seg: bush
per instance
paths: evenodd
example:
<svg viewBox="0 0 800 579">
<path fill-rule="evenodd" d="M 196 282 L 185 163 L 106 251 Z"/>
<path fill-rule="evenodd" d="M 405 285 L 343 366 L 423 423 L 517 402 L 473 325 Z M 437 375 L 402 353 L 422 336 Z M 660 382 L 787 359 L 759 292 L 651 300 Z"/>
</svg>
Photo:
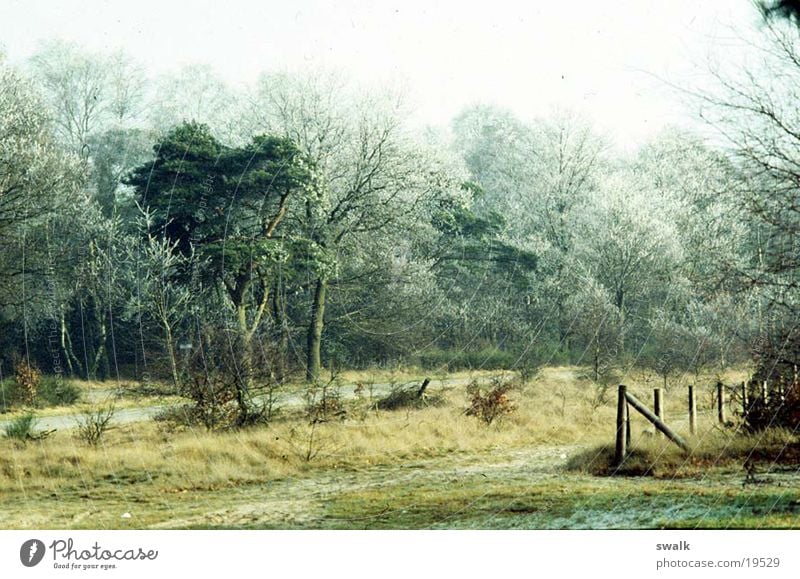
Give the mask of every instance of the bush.
<svg viewBox="0 0 800 579">
<path fill-rule="evenodd" d="M 22 403 L 26 405 L 33 405 L 37 396 L 38 387 L 41 377 L 41 372 L 34 366 L 24 360 L 20 360 L 15 365 L 15 380 L 17 387 L 17 395 Z"/>
<path fill-rule="evenodd" d="M 192 400 L 193 404 L 186 416 L 188 420 L 201 424 L 210 430 L 231 426 L 236 421 L 237 411 L 235 406 L 236 396 L 236 391 L 220 372 L 210 370 L 206 372 L 194 372 L 182 386 L 182 394 Z"/>
<path fill-rule="evenodd" d="M 162 425 L 166 431 L 170 432 L 186 428 L 191 429 L 202 424 L 201 417 L 197 416 L 194 404 L 182 404 L 168 407 L 167 407 L 155 414 L 153 420 Z"/>
<path fill-rule="evenodd" d="M 541 369 L 541 365 L 536 363 L 534 360 L 527 358 L 518 366 L 519 377 L 523 384 L 529 384 L 536 376 Z"/>
<path fill-rule="evenodd" d="M 179 393 L 193 402 L 191 407 L 177 415 L 180 425 L 201 424 L 209 430 L 229 429 L 264 424 L 272 418 L 275 383 L 268 371 L 270 367 L 264 353 L 254 347 L 251 357 L 245 356 L 245 347 L 237 333 L 223 329 L 214 329 L 199 335 L 199 346 L 193 350 L 188 362 L 186 376 L 180 386 Z M 255 385 L 266 386 L 268 402 L 264 404 L 253 399 Z"/>
<path fill-rule="evenodd" d="M 333 419 L 345 419 L 347 413 L 342 402 L 339 383 L 334 378 L 326 383 L 319 383 L 312 385 L 306 390 L 305 397 L 305 408 L 308 419 L 313 423 L 320 422 L 326 422 Z"/>
<path fill-rule="evenodd" d="M 78 419 L 77 430 L 77 437 L 92 446 L 98 445 L 106 431 L 110 429 L 115 410 L 113 406 L 99 408 Z"/>
<path fill-rule="evenodd" d="M 478 417 L 488 425 L 501 416 L 514 412 L 517 408 L 511 402 L 507 394 L 512 387 L 512 383 L 496 378 L 494 378 L 488 390 L 484 392 L 476 381 L 471 382 L 467 387 L 467 392 L 471 399 L 470 404 L 465 413 L 470 416 Z"/>
<path fill-rule="evenodd" d="M 80 392 L 79 388 L 69 381 L 58 375 L 52 376 L 42 376 L 39 384 L 36 402 L 36 406 L 40 407 L 47 406 L 65 406 L 74 404 L 80 399 Z"/>
<path fill-rule="evenodd" d="M 36 421 L 34 413 L 27 413 L 10 421 L 5 427 L 5 435 L 9 438 L 20 441 L 25 441 L 34 438 L 33 429 Z"/>
<path fill-rule="evenodd" d="M 77 402 L 80 398 L 80 389 L 71 382 L 66 380 L 59 376 L 41 376 L 36 387 L 36 395 L 32 403 L 27 400 L 30 390 L 26 391 L 22 390 L 15 379 L 0 381 L 0 413 L 8 412 L 18 406 L 32 406 L 38 408 L 71 405 Z"/>
<path fill-rule="evenodd" d="M 752 432 L 762 431 L 768 428 L 785 428 L 795 432 L 800 430 L 800 384 L 791 384 L 785 388 L 783 400 L 775 393 L 765 401 L 759 397 L 752 399 L 747 412 L 743 416 L 747 429 Z"/>
<path fill-rule="evenodd" d="M 785 399 L 781 400 L 777 392 L 771 392 L 766 401 L 760 396 L 760 386 L 755 387 L 756 392 L 750 392 L 750 407 L 743 417 L 747 428 L 752 431 L 759 431 L 772 427 L 781 427 L 797 431 L 800 427 L 800 382 L 796 377 L 797 367 L 800 362 L 800 330 L 795 325 L 792 329 L 776 330 L 759 338 L 753 347 L 753 355 L 757 366 L 751 379 L 754 385 L 761 385 L 765 380 L 771 387 L 782 385 Z"/>
<path fill-rule="evenodd" d="M 400 388 L 394 390 L 376 403 L 376 407 L 381 410 L 419 409 L 429 406 L 439 406 L 444 404 L 444 398 L 440 395 L 432 395 L 426 390 L 430 380 L 426 378 L 420 386 L 416 386 Z"/>
</svg>

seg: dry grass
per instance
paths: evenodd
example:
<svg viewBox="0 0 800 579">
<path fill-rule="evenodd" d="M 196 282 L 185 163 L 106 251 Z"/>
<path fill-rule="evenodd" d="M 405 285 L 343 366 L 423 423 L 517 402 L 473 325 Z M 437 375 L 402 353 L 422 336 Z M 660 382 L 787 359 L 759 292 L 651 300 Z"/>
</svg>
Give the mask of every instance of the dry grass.
<svg viewBox="0 0 800 579">
<path fill-rule="evenodd" d="M 616 388 L 605 388 L 581 376 L 581 369 L 567 367 L 545 368 L 528 385 L 517 385 L 508 393 L 517 410 L 489 426 L 463 413 L 469 404 L 465 387 L 430 386 L 433 391 L 444 398 L 444 405 L 391 412 L 373 410 L 349 415 L 347 420 L 310 425 L 300 412 L 288 412 L 269 426 L 238 431 L 210 433 L 202 429 L 170 429 L 152 422 L 122 425 L 107 433 L 96 448 L 79 443 L 69 433 L 59 432 L 45 440 L 23 444 L 0 438 L 0 495 L 11 500 L 24 498 L 27 508 L 0 510 L 0 528 L 47 525 L 47 501 L 56 499 L 66 514 L 60 525 L 73 526 L 86 498 L 104 505 L 137 501 L 149 504 L 150 519 L 137 521 L 137 526 L 158 522 L 185 499 L 226 489 L 235 493 L 283 479 L 308 479 L 332 471 L 358 472 L 383 465 L 394 465 L 416 459 L 430 459 L 452 455 L 485 456 L 499 450 L 552 445 L 577 445 L 594 449 L 572 460 L 572 468 L 592 473 L 607 472 L 609 447 L 613 444 Z M 751 448 L 777 448 L 789 440 L 781 433 L 768 441 L 736 436 L 715 428 L 709 400 L 698 401 L 701 429 L 691 461 L 662 440 L 641 435 L 648 426 L 643 419 L 634 421 L 635 450 L 630 462 L 638 461 L 640 471 L 658 475 L 720 463 L 713 458 L 721 452 L 728 457 L 740 457 Z M 667 421 L 684 430 L 681 420 L 685 413 L 684 389 L 679 384 L 667 389 Z M 624 378 L 634 393 L 649 404 L 653 394 L 648 386 L 636 386 L 642 375 Z M 42 504 L 41 519 L 32 518 L 30 504 Z M 712 389 L 713 377 L 706 377 L 698 390 Z M 96 527 L 119 525 L 115 522 L 92 523 Z"/>
<path fill-rule="evenodd" d="M 615 449 L 613 444 L 605 444 L 590 448 L 572 457 L 568 464 L 568 470 L 596 475 L 650 476 L 663 479 L 693 477 L 704 474 L 713 468 L 725 469 L 747 478 L 752 468 L 752 476 L 757 478 L 758 473 L 780 470 L 782 463 L 789 461 L 796 465 L 798 457 L 797 437 L 790 432 L 778 430 L 757 435 L 718 431 L 701 438 L 689 439 L 690 451 L 684 452 L 664 438 L 649 437 L 637 440 L 622 465 L 615 465 L 614 460 Z"/>
<path fill-rule="evenodd" d="M 536 444 L 575 441 L 593 430 L 602 431 L 613 414 L 610 408 L 601 408 L 599 412 L 580 412 L 589 408 L 590 393 L 580 393 L 577 382 L 565 406 L 553 392 L 560 379 L 551 384 L 546 375 L 525 388 L 511 391 L 510 396 L 518 407 L 517 412 L 488 427 L 478 420 L 462 413 L 468 405 L 464 387 L 439 390 L 447 402 L 441 406 L 395 412 L 371 411 L 361 419 L 317 424 L 314 429 L 312 444 L 316 450 L 313 461 L 306 458 L 312 427 L 296 413 L 286 415 L 285 419 L 263 428 L 210 434 L 201 428 L 171 431 L 152 423 L 138 423 L 118 427 L 109 433 L 97 450 L 78 444 L 66 433 L 60 432 L 40 443 L 18 446 L 7 440 L 0 440 L 0 493 L 20 488 L 39 489 L 111 479 L 118 473 L 135 470 L 167 484 L 183 485 L 190 488 L 269 480 L 314 468 L 346 467 L 355 468 L 413 457 L 428 457 L 458 452 L 482 452 L 496 447 L 511 448 Z"/>
<path fill-rule="evenodd" d="M 265 428 L 212 434 L 198 428 L 170 432 L 152 423 L 137 423 L 113 429 L 97 450 L 77 444 L 67 433 L 59 433 L 39 443 L 20 447 L 7 440 L 0 440 L 0 491 L 24 488 L 50 488 L 56 485 L 112 478 L 118 473 L 134 469 L 169 484 L 208 488 L 216 486 L 268 480 L 315 468 L 345 467 L 356 468 L 410 458 L 523 447 L 540 444 L 593 444 L 613 442 L 615 407 L 614 395 L 599 403 L 596 385 L 576 377 L 576 368 L 548 368 L 527 386 L 516 386 L 508 393 L 518 410 L 490 426 L 463 414 L 469 403 L 463 387 L 438 390 L 445 400 L 445 405 L 397 412 L 366 412 L 361 419 L 319 424 L 312 429 L 296 412 Z M 667 417 L 681 413 L 678 397 L 667 397 Z M 705 440 L 709 448 L 719 445 L 717 438 Z M 631 388 L 646 401 L 646 392 Z M 308 460 L 309 445 L 315 456 Z"/>
</svg>

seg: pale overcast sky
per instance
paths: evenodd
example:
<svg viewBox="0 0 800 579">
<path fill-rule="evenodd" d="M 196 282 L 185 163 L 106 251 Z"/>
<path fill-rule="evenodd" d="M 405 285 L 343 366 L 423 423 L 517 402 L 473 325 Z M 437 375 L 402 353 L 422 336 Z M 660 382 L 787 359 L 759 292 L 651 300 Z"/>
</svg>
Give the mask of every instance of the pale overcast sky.
<svg viewBox="0 0 800 579">
<path fill-rule="evenodd" d="M 20 62 L 32 54 L 41 40 L 55 38 L 74 41 L 93 50 L 124 49 L 155 75 L 188 63 L 208 63 L 233 84 L 252 82 L 262 70 L 293 69 L 309 66 L 335 67 L 358 81 L 395 83 L 404 86 L 421 122 L 443 125 L 467 105 L 485 101 L 507 107 L 526 119 L 546 114 L 554 108 L 574 109 L 586 115 L 623 145 L 639 142 L 669 122 L 686 123 L 690 113 L 651 74 L 684 83 L 701 74 L 708 51 L 718 50 L 730 35 L 730 25 L 755 28 L 758 16 L 748 0 L 501 1 L 475 2 L 407 0 L 399 1 L 347 1 L 200 0 L 181 2 L 166 0 L 86 1 L 0 0 L 0 41 L 10 62 Z"/>
</svg>

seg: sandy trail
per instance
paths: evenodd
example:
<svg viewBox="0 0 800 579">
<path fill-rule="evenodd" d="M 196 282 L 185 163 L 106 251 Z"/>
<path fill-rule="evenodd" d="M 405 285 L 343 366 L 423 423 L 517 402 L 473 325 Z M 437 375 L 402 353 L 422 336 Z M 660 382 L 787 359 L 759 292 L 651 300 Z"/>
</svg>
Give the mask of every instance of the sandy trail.
<svg viewBox="0 0 800 579">
<path fill-rule="evenodd" d="M 89 414 L 84 412 L 58 415 L 54 416 L 37 416 L 33 431 L 38 432 L 50 430 L 65 430 L 76 428 L 80 420 L 84 419 Z M 110 424 L 119 425 L 149 420 L 162 411 L 170 407 L 169 405 L 152 405 L 148 406 L 122 409 L 115 412 Z M 289 408 L 296 408 L 301 406 L 306 402 L 302 393 L 292 392 L 278 392 L 274 403 L 276 407 Z M 113 400 L 114 391 L 110 389 L 95 389 L 86 392 L 86 400 L 94 404 L 104 404 Z M 388 395 L 393 389 L 419 383 L 417 382 L 399 382 L 397 383 L 381 383 L 372 385 L 372 395 L 377 398 Z M 466 378 L 431 380 L 430 388 L 450 388 L 467 384 L 471 380 Z M 351 400 L 355 398 L 355 384 L 343 384 L 340 391 L 341 398 L 345 400 Z M 0 431 L 4 430 L 11 421 L 11 419 L 0 420 Z M 253 399 L 259 403 L 264 400 L 264 396 L 258 396 Z"/>
<path fill-rule="evenodd" d="M 486 477 L 524 480 L 531 483 L 563 477 L 562 468 L 569 456 L 579 449 L 575 446 L 562 445 L 558 446 L 541 446 L 492 454 L 489 459 L 484 455 L 465 455 L 414 461 L 403 464 L 377 466 L 356 471 L 343 471 L 329 470 L 309 478 L 288 479 L 259 486 L 259 500 L 244 502 L 228 508 L 198 514 L 194 516 L 168 520 L 157 524 L 152 528 L 183 528 L 187 527 L 252 525 L 270 527 L 316 527 L 323 517 L 328 524 L 337 521 L 325 516 L 326 505 L 337 494 L 380 487 L 387 484 L 397 485 L 410 484 L 458 484 L 475 477 Z M 358 527 L 358 521 L 339 521 L 343 523 L 353 523 Z"/>
</svg>

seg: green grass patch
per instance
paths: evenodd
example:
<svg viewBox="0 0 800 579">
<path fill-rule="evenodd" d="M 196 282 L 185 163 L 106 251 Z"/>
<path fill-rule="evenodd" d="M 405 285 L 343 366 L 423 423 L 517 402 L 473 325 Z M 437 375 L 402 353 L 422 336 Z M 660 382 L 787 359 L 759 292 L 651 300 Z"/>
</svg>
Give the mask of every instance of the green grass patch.
<svg viewBox="0 0 800 579">
<path fill-rule="evenodd" d="M 655 481 L 644 479 L 616 479 L 614 484 L 605 484 L 601 481 L 566 477 L 561 481 L 532 485 L 521 482 L 496 482 L 476 480 L 457 485 L 393 485 L 334 496 L 318 526 L 325 528 L 402 529 L 444 528 L 451 529 L 648 529 L 683 528 L 800 528 L 800 503 L 797 492 L 773 488 L 766 489 L 740 488 L 711 483 L 705 490 L 692 483 Z"/>
</svg>

